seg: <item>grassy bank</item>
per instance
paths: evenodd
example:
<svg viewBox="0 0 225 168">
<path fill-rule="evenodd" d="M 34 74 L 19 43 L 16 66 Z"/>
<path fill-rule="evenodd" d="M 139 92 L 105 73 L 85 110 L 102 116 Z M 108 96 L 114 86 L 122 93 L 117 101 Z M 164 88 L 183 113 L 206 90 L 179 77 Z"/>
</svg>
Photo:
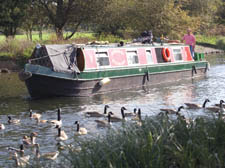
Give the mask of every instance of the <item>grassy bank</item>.
<svg viewBox="0 0 225 168">
<path fill-rule="evenodd" d="M 196 35 L 196 40 L 197 44 L 207 47 L 209 47 L 219 49 L 225 50 L 225 37 L 223 36 L 210 36 L 200 35 Z"/>
<path fill-rule="evenodd" d="M 70 40 L 64 41 L 66 40 L 60 41 L 56 40 L 56 38 L 55 34 L 54 34 L 47 33 L 43 34 L 43 39 L 44 40 L 40 41 L 37 33 L 33 35 L 33 40 L 32 42 L 28 40 L 27 39 L 26 35 L 17 35 L 14 39 L 6 41 L 4 36 L 0 36 L 0 61 L 4 58 L 10 58 L 17 59 L 24 58 L 26 59 L 30 57 L 34 48 L 37 43 L 43 44 L 47 44 L 76 43 L 85 43 L 96 40 L 101 41 L 108 41 L 112 43 L 118 42 L 122 40 L 124 41 L 125 40 L 112 35 L 102 36 L 97 36 L 93 33 L 76 33 L 74 37 Z M 196 36 L 197 42 L 198 44 L 208 46 L 206 47 L 211 47 L 216 48 L 225 49 L 225 37 L 210 36 L 198 35 Z M 126 39 L 125 41 L 130 41 L 130 39 Z"/>
<path fill-rule="evenodd" d="M 87 140 L 80 141 L 76 140 L 78 142 L 75 146 L 80 146 L 82 150 L 80 152 L 76 151 L 73 152 L 69 147 L 69 153 L 63 156 L 64 164 L 70 167 L 89 168 L 87 167 L 98 168 L 147 168 L 154 167 L 161 168 L 169 167 L 178 168 L 185 167 L 189 168 L 198 167 L 224 167 L 225 163 L 224 157 L 225 155 L 225 123 L 222 119 L 198 118 L 187 125 L 186 121 L 179 117 L 174 120 L 170 119 L 166 116 L 159 116 L 152 118 L 147 118 L 142 122 L 142 126 L 139 126 L 134 123 L 130 124 L 124 124 L 123 128 L 118 130 L 110 129 L 109 130 L 106 136 Z"/>
</svg>

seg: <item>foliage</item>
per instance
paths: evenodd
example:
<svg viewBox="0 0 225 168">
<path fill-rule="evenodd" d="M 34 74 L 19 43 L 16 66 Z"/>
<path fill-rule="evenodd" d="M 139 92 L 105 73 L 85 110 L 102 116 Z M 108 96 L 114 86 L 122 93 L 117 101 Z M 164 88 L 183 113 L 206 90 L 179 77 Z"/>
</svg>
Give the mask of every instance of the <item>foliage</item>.
<svg viewBox="0 0 225 168">
<path fill-rule="evenodd" d="M 10 37 L 14 37 L 18 28 L 19 27 L 21 26 L 23 18 L 24 18 L 27 7 L 29 3 L 29 0 L 10 0 L 4 1 L 6 0 L 1 0 L 0 3 L 1 4 L 0 7 L 0 32 L 3 34 L 7 37 L 12 36 Z"/>
<path fill-rule="evenodd" d="M 99 137 L 81 141 L 74 145 L 74 149 L 70 147 L 68 148 L 69 154 L 64 155 L 65 160 L 70 162 L 70 167 L 94 167 L 103 168 L 124 167 L 134 168 L 161 167 L 222 167 L 225 163 L 224 159 L 225 151 L 224 152 L 225 144 L 224 140 L 225 136 L 225 122 L 219 118 L 197 118 L 189 123 L 186 122 L 183 118 L 179 117 L 175 120 L 170 119 L 168 116 L 159 116 L 152 118 L 147 118 L 142 122 L 142 126 L 139 126 L 134 123 L 126 124 L 124 123 L 122 128 L 118 130 L 110 129 L 105 137 Z M 82 151 L 72 151 L 78 148 L 76 147 L 81 147 Z"/>
<path fill-rule="evenodd" d="M 8 40 L 5 42 L 1 42 L 0 45 L 0 56 L 6 56 L 14 58 L 25 57 L 29 57 L 31 54 L 35 45 L 31 42 L 26 40 L 19 40 L 11 39 L 13 40 Z"/>
<path fill-rule="evenodd" d="M 62 0 L 51 0 L 53 1 L 45 0 L 35 0 L 39 2 L 46 14 L 49 18 L 50 22 L 53 26 L 56 32 L 56 35 L 58 39 L 63 39 L 63 31 L 66 26 L 70 27 L 72 33 L 65 39 L 70 39 L 77 30 L 80 24 L 85 22 L 92 18 L 94 16 L 98 16 L 99 11 L 101 11 L 100 9 L 104 6 L 107 1 L 105 0 L 86 0 L 85 2 L 82 0 L 70 0 L 66 1 Z"/>
</svg>

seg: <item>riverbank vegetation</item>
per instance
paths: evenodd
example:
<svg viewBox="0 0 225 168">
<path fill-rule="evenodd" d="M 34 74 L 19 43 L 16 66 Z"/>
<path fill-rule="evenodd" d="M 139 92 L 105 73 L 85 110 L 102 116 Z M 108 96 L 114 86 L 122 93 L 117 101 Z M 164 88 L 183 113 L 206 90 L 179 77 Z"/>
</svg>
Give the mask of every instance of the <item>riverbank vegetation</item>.
<svg viewBox="0 0 225 168">
<path fill-rule="evenodd" d="M 37 43 L 45 44 L 60 43 L 85 43 L 89 41 L 98 40 L 102 41 L 117 42 L 123 40 L 128 41 L 138 37 L 140 33 L 146 30 L 152 30 L 154 38 L 163 36 L 173 40 L 181 39 L 183 35 L 188 27 L 192 28 L 193 32 L 197 34 L 197 39 L 199 43 L 204 43 L 211 44 L 218 48 L 225 49 L 224 39 L 225 31 L 225 17 L 224 12 L 225 8 L 225 4 L 224 0 L 184 0 L 180 1 L 172 0 L 161 0 L 157 1 L 151 0 L 144 0 L 138 1 L 128 0 L 91 0 L 84 2 L 81 0 L 56 0 L 51 1 L 45 0 L 23 0 L 19 1 L 9 0 L 1 3 L 0 12 L 0 56 L 13 57 L 29 57 L 34 47 Z"/>
<path fill-rule="evenodd" d="M 123 123 L 120 129 L 109 128 L 107 134 L 104 136 L 79 141 L 79 138 L 76 138 L 76 144 L 71 145 L 68 147 L 69 153 L 65 154 L 61 153 L 62 159 L 61 164 L 71 167 L 88 168 L 86 167 L 99 168 L 122 168 L 127 167 L 132 168 L 163 167 L 174 167 L 178 168 L 183 167 L 224 167 L 225 163 L 224 157 L 225 153 L 225 123 L 223 119 L 216 116 L 210 117 L 199 117 L 194 120 L 186 120 L 181 116 L 172 116 L 160 115 L 162 116 L 147 117 L 142 121 L 142 125 L 135 123 Z"/>
</svg>

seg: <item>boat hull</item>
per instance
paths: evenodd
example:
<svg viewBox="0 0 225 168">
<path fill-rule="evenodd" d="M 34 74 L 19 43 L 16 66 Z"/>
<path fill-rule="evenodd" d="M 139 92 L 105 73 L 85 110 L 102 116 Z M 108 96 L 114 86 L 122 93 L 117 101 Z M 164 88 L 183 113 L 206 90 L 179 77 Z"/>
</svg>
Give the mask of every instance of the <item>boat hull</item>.
<svg viewBox="0 0 225 168">
<path fill-rule="evenodd" d="M 91 79 L 93 80 L 77 79 L 78 80 L 59 78 L 50 76 L 46 76 L 41 74 L 32 74 L 32 77 L 26 80 L 25 81 L 27 87 L 31 97 L 33 98 L 50 97 L 57 96 L 78 97 L 89 96 L 97 94 L 128 89 L 135 88 L 139 88 L 145 86 L 150 86 L 159 84 L 172 82 L 185 79 L 190 79 L 190 78 L 202 76 L 206 74 L 206 67 L 201 67 L 196 69 L 196 73 L 193 69 L 168 72 L 163 72 L 151 74 L 150 73 L 128 76 L 114 77 L 110 78 L 110 82 L 104 85 L 100 85 L 101 79 Z"/>
</svg>

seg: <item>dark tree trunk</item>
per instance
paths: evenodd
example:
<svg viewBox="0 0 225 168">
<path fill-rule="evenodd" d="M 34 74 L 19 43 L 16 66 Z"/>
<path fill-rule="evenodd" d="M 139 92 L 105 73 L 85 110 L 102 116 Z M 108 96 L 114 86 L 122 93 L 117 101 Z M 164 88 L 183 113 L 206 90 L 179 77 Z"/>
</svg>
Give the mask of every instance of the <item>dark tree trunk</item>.
<svg viewBox="0 0 225 168">
<path fill-rule="evenodd" d="M 31 42 L 32 40 L 32 29 L 29 30 L 29 36 Z"/>
<path fill-rule="evenodd" d="M 56 27 L 55 31 L 56 31 L 57 40 L 63 40 L 63 28 Z"/>
</svg>

